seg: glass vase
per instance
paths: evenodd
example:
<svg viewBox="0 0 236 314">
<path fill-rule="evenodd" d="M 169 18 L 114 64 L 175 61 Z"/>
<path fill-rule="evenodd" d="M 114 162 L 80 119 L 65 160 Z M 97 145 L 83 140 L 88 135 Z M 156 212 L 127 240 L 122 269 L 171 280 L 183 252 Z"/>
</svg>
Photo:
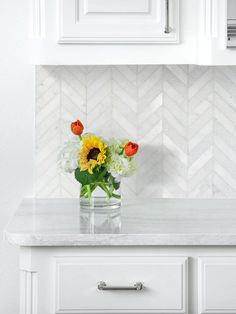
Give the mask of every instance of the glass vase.
<svg viewBox="0 0 236 314">
<path fill-rule="evenodd" d="M 80 211 L 80 229 L 82 233 L 91 234 L 119 234 L 121 229 L 121 212 L 119 208 L 115 209 L 111 208 L 108 211 L 107 209 L 93 210 L 89 208 L 82 208 Z"/>
<path fill-rule="evenodd" d="M 83 209 L 116 209 L 121 207 L 121 202 L 120 181 L 116 180 L 114 178 L 108 180 L 100 182 L 96 182 L 91 184 L 85 185 L 81 187 L 80 196 L 80 207 Z"/>
</svg>

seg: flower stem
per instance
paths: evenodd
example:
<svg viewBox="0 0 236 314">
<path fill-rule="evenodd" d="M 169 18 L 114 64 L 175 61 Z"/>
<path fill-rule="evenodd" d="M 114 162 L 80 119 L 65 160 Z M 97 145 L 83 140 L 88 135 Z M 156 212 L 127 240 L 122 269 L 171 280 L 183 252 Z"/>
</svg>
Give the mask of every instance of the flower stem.
<svg viewBox="0 0 236 314">
<path fill-rule="evenodd" d="M 121 198 L 121 195 L 116 194 L 112 193 L 112 197 L 119 199 Z"/>
<path fill-rule="evenodd" d="M 81 187 L 80 197 L 83 197 L 89 200 L 90 205 L 91 204 L 94 190 L 99 187 L 101 189 L 104 191 L 107 197 L 107 201 L 109 201 L 109 199 L 113 197 L 113 198 L 120 199 L 121 197 L 122 196 L 117 193 L 116 192 L 117 189 L 114 185 L 114 183 L 109 177 L 109 181 L 107 181 L 107 179 L 103 178 L 103 180 L 99 182 L 95 182 Z"/>
<path fill-rule="evenodd" d="M 87 193 L 90 204 L 91 204 L 91 198 L 92 194 L 90 185 L 85 186 L 87 187 Z"/>
<path fill-rule="evenodd" d="M 111 198 L 112 194 L 107 187 L 105 183 L 100 183 L 99 185 L 103 191 L 107 194 L 108 199 Z"/>
<path fill-rule="evenodd" d="M 80 196 L 83 197 L 88 198 L 88 190 L 87 186 L 89 185 L 86 185 L 81 188 Z M 92 196 L 92 192 L 97 188 L 97 184 L 91 184 L 90 187 L 91 196 Z"/>
</svg>

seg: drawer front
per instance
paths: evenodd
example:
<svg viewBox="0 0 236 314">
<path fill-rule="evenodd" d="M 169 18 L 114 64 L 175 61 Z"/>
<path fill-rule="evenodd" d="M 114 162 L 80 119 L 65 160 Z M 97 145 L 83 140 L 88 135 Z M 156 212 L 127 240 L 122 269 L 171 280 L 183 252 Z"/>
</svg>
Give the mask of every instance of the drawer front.
<svg viewBox="0 0 236 314">
<path fill-rule="evenodd" d="M 187 313 L 186 306 L 187 299 L 186 295 L 187 291 L 187 258 L 183 257 L 139 257 L 135 256 L 131 257 L 105 256 L 107 257 L 56 257 L 55 262 L 55 313 L 173 313 Z M 116 286 L 134 287 L 135 283 L 140 282 L 144 285 L 142 290 L 98 290 L 98 282 L 105 282 L 108 288 L 112 286 Z"/>
<path fill-rule="evenodd" d="M 208 257 L 204 258 L 199 258 L 199 313 L 234 313 L 236 314 L 236 257 Z"/>
</svg>

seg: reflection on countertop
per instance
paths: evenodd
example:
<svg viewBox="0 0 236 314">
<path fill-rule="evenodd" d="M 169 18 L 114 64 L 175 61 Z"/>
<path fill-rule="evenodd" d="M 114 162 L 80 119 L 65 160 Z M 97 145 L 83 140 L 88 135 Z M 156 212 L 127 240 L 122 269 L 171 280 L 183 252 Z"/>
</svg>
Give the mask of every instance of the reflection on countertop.
<svg viewBox="0 0 236 314">
<path fill-rule="evenodd" d="M 81 209 L 80 212 L 80 229 L 83 230 L 83 233 L 92 234 L 119 234 L 121 230 L 121 213 L 120 209 L 116 209 L 104 210 L 99 210 Z"/>
</svg>

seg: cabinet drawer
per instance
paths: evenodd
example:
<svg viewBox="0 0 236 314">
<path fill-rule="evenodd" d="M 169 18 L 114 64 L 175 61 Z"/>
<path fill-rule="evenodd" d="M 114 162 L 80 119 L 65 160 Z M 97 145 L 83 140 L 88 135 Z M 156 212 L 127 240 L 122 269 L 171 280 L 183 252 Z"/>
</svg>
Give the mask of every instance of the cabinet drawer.
<svg viewBox="0 0 236 314">
<path fill-rule="evenodd" d="M 112 256 L 96 257 L 57 257 L 55 260 L 55 313 L 162 313 L 187 313 L 186 306 L 187 299 L 186 295 L 187 291 L 187 258 L 183 257 L 162 257 Z M 119 287 L 134 287 L 135 283 L 140 282 L 144 285 L 142 290 L 98 290 L 98 282 L 105 282 L 108 288 L 112 286 Z"/>
<path fill-rule="evenodd" d="M 236 314 L 236 257 L 208 257 L 204 258 L 199 258 L 199 313 L 234 313 Z"/>
</svg>

